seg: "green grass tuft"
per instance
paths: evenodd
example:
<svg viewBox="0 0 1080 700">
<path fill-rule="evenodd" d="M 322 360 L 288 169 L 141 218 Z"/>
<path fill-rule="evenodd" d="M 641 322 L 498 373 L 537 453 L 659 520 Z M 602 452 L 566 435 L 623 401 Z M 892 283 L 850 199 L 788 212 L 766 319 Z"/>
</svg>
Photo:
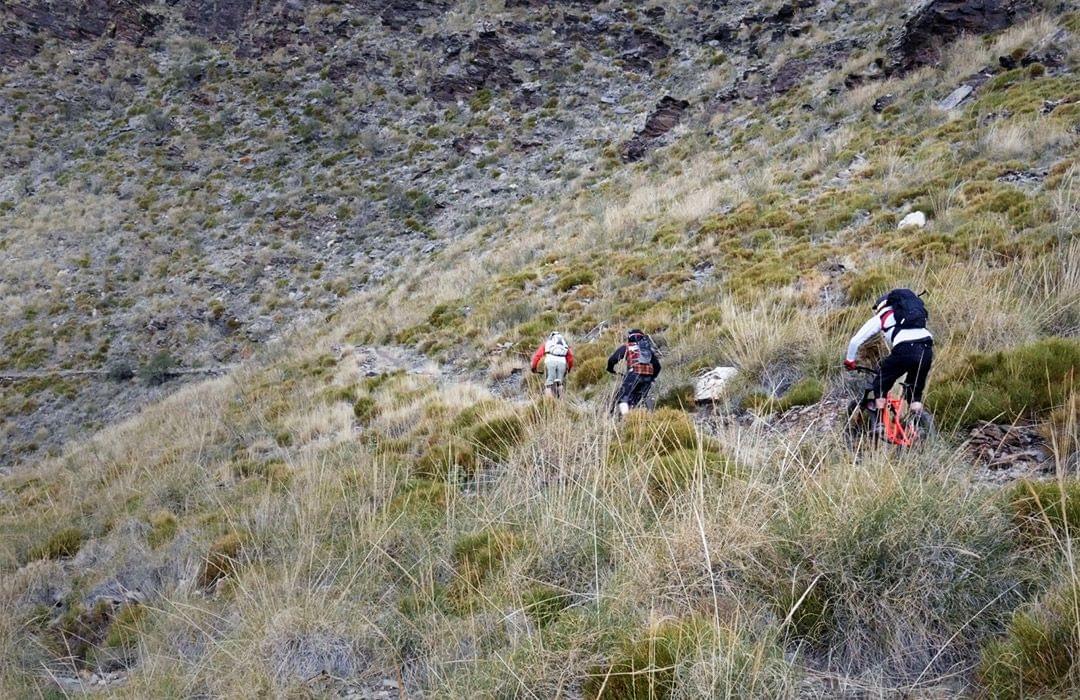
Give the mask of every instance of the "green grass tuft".
<svg viewBox="0 0 1080 700">
<path fill-rule="evenodd" d="M 1009 351 L 973 355 L 957 370 L 935 382 L 929 397 L 931 409 L 942 427 L 968 426 L 980 421 L 1010 422 L 1016 419 L 1037 417 L 1064 403 L 1069 395 L 1080 390 L 1080 340 L 1049 338 Z"/>
<path fill-rule="evenodd" d="M 1009 623 L 1004 637 L 994 640 L 985 647 L 976 676 L 987 698 L 1010 698 L 1075 697 L 1075 689 L 1080 686 L 1080 619 L 1076 616 L 1080 605 L 1080 588 L 1074 583 L 1051 591 L 1040 600 L 1017 611 Z"/>
<path fill-rule="evenodd" d="M 586 698 L 609 698 L 615 700 L 666 700 L 676 691 L 676 678 L 680 665 L 687 663 L 708 643 L 712 633 L 712 625 L 701 619 L 692 617 L 684 619 L 666 619 L 645 630 L 641 636 L 624 639 L 607 664 L 592 667 L 582 687 Z"/>
<path fill-rule="evenodd" d="M 78 527 L 69 527 L 54 533 L 44 542 L 32 548 L 28 555 L 28 560 L 51 559 L 62 559 L 74 556 L 88 538 L 87 533 Z"/>
</svg>

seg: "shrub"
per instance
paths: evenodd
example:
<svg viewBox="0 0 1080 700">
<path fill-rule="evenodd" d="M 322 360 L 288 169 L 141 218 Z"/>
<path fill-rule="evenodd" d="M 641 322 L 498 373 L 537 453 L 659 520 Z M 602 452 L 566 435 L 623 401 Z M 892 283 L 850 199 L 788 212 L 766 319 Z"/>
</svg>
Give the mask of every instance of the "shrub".
<svg viewBox="0 0 1080 700">
<path fill-rule="evenodd" d="M 506 459 L 511 449 L 520 439 L 523 433 L 524 425 L 520 416 L 515 413 L 504 413 L 486 419 L 471 429 L 469 435 L 470 440 L 479 454 L 487 458 L 497 461 Z"/>
<path fill-rule="evenodd" d="M 661 456 L 682 449 L 695 450 L 702 442 L 691 419 L 686 413 L 668 408 L 662 408 L 651 413 L 640 411 L 632 411 L 621 426 L 618 438 L 611 446 L 615 456 L 643 455 L 647 457 Z"/>
<path fill-rule="evenodd" d="M 987 697 L 999 698 L 1050 697 L 1072 697 L 1080 683 L 1080 625 L 1076 612 L 1080 604 L 1080 587 L 1073 583 L 1048 592 L 1041 600 L 1014 613 L 1003 638 L 994 640 L 985 647 L 976 676 Z"/>
<path fill-rule="evenodd" d="M 589 698 L 611 698 L 619 700 L 662 700 L 671 697 L 676 688 L 677 672 L 690 661 L 709 640 L 713 627 L 702 619 L 691 617 L 684 619 L 665 619 L 647 629 L 642 636 L 624 639 L 607 664 L 593 667 L 583 685 L 584 695 Z"/>
<path fill-rule="evenodd" d="M 518 543 L 517 537 L 510 531 L 503 529 L 490 529 L 462 537 L 455 544 L 453 550 L 453 558 L 460 580 L 477 587 L 488 575 L 502 566 L 505 560 Z"/>
<path fill-rule="evenodd" d="M 830 659 L 833 669 L 855 673 L 873 668 L 891 681 L 904 682 L 922 674 L 944 672 L 976 654 L 985 636 L 996 631 L 1017 600 L 1018 568 L 1011 526 L 990 495 L 973 492 L 928 477 L 896 471 L 896 465 L 885 465 L 871 472 L 845 470 L 807 494 L 770 526 L 776 539 L 757 559 L 763 563 L 759 584 L 776 606 L 776 615 L 787 622 L 786 631 L 813 653 Z"/>
<path fill-rule="evenodd" d="M 1080 452 L 1080 393 L 1074 393 L 1068 397 L 1064 403 L 1052 410 L 1042 428 L 1043 436 L 1063 461 Z"/>
<path fill-rule="evenodd" d="M 439 481 L 446 481 L 454 470 L 459 470 L 466 477 L 471 476 L 477 467 L 477 457 L 473 446 L 459 437 L 452 435 L 436 441 L 428 447 L 418 460 L 414 469 L 415 475 L 424 479 Z"/>
<path fill-rule="evenodd" d="M 135 373 L 130 364 L 125 361 L 121 360 L 110 363 L 106 369 L 106 376 L 109 380 L 117 382 L 128 381 L 134 377 Z"/>
<path fill-rule="evenodd" d="M 576 361 L 574 369 L 570 373 L 568 378 L 570 385 L 574 388 L 580 389 L 588 387 L 598 383 L 605 377 L 607 357 L 593 357 L 583 360 Z"/>
<path fill-rule="evenodd" d="M 595 273 L 591 270 L 582 268 L 570 270 L 559 277 L 553 285 L 553 291 L 558 292 L 564 292 L 579 286 L 591 284 L 595 281 Z"/>
<path fill-rule="evenodd" d="M 1080 481 L 1069 479 L 1061 482 L 1041 481 L 1019 481 L 1007 493 L 1008 508 L 1023 537 L 1031 544 L 1053 545 L 1067 536 L 1074 538 L 1080 533 Z"/>
<path fill-rule="evenodd" d="M 140 368 L 140 377 L 147 385 L 156 386 L 165 382 L 171 375 L 176 363 L 173 357 L 165 350 L 154 355 L 144 366 Z"/>
<path fill-rule="evenodd" d="M 419 479 L 408 482 L 398 495 L 389 503 L 388 510 L 394 514 L 407 511 L 424 516 L 440 516 L 445 512 L 449 496 L 449 486 L 443 481 L 432 481 L 424 479 Z"/>
<path fill-rule="evenodd" d="M 47 540 L 31 549 L 28 556 L 28 560 L 51 559 L 60 559 L 74 556 L 89 537 L 82 529 L 75 527 L 70 527 L 58 531 L 49 536 Z"/>
<path fill-rule="evenodd" d="M 656 404 L 659 407 L 670 408 L 680 410 L 687 410 L 695 407 L 695 388 L 693 383 L 685 383 L 673 387 L 667 390 L 658 400 Z"/>
<path fill-rule="evenodd" d="M 147 611 L 145 607 L 136 603 L 129 603 L 122 606 L 115 612 L 113 620 L 108 629 L 104 642 L 107 647 L 119 650 L 127 656 L 135 652 L 140 628 Z"/>
<path fill-rule="evenodd" d="M 756 392 L 748 395 L 744 400 L 744 405 L 749 408 L 760 411 L 777 412 L 783 412 L 795 407 L 817 404 L 821 399 L 824 392 L 824 387 L 821 381 L 812 377 L 807 377 L 798 382 L 779 398 L 773 398 L 763 392 Z"/>
<path fill-rule="evenodd" d="M 816 404 L 821 400 L 824 390 L 822 382 L 815 377 L 807 377 L 796 384 L 778 400 L 778 410 L 785 411 L 797 406 L 804 406 Z"/>
<path fill-rule="evenodd" d="M 1010 421 L 1023 417 L 1035 417 L 1064 403 L 1067 397 L 1079 390 L 1080 340 L 1047 339 L 1009 351 L 971 355 L 960 368 L 935 383 L 929 397 L 931 408 L 937 415 L 939 426 L 968 426 L 979 421 Z"/>
<path fill-rule="evenodd" d="M 237 573 L 239 566 L 239 561 L 244 545 L 244 538 L 240 533 L 230 532 L 220 537 L 212 543 L 203 562 L 203 565 L 198 578 L 198 585 L 206 589 L 221 580 Z"/>
<path fill-rule="evenodd" d="M 891 288 L 894 277 L 881 270 L 871 270 L 855 275 L 846 280 L 845 289 L 850 303 L 857 303 L 872 302 Z"/>
<path fill-rule="evenodd" d="M 523 610 L 537 626 L 542 628 L 550 624 L 570 603 L 570 594 L 546 585 L 535 585 L 526 591 L 522 597 Z"/>
<path fill-rule="evenodd" d="M 375 400 L 369 396 L 363 396 L 356 399 L 353 405 L 353 410 L 354 416 L 358 423 L 365 425 L 370 422 L 377 413 L 377 406 Z"/>
<path fill-rule="evenodd" d="M 659 457 L 652 461 L 649 476 L 649 484 L 650 494 L 657 498 L 670 498 L 685 489 L 699 471 L 705 479 L 723 480 L 738 473 L 738 469 L 734 461 L 726 456 L 710 450 L 687 449 L 683 448 Z"/>
</svg>

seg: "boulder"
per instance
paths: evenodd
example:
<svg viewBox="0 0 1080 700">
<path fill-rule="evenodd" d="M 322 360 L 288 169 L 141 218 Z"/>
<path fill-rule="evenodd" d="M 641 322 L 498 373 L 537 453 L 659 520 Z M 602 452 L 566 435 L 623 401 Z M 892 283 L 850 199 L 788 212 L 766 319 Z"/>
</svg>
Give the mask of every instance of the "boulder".
<svg viewBox="0 0 1080 700">
<path fill-rule="evenodd" d="M 696 403 L 711 403 L 719 400 L 723 397 L 726 385 L 739 374 L 735 367 L 721 366 L 708 371 L 696 379 L 694 397 Z"/>
<path fill-rule="evenodd" d="M 926 226 L 927 222 L 927 217 L 922 211 L 913 211 L 903 217 L 903 218 L 898 225 L 898 229 L 915 228 L 922 228 Z"/>
</svg>

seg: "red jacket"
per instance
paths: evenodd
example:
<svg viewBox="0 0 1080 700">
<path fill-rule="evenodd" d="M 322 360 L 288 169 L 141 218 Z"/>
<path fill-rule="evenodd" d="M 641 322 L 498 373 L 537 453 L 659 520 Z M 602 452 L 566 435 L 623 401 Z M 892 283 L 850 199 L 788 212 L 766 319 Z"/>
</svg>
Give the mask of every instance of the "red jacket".
<svg viewBox="0 0 1080 700">
<path fill-rule="evenodd" d="M 544 358 L 545 354 L 546 340 L 542 341 L 533 355 L 531 361 L 531 371 L 537 372 L 540 361 Z M 574 361 L 572 350 L 569 348 L 566 356 L 567 366 L 567 371 L 572 370 Z"/>
</svg>

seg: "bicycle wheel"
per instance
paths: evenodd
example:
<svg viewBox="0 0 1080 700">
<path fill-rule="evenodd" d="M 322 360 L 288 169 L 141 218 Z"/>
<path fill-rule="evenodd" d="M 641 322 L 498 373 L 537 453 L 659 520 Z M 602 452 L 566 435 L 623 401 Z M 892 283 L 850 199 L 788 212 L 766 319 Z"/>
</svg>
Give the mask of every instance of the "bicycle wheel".
<svg viewBox="0 0 1080 700">
<path fill-rule="evenodd" d="M 861 408 L 862 401 L 858 400 L 851 400 L 844 415 L 844 434 L 849 447 L 856 448 L 869 434 L 869 418 L 866 411 Z"/>
<path fill-rule="evenodd" d="M 936 434 L 935 423 L 932 414 L 925 410 L 915 413 L 911 413 L 907 416 L 906 423 L 909 429 L 913 430 L 917 442 L 924 442 L 933 438 Z"/>
</svg>

